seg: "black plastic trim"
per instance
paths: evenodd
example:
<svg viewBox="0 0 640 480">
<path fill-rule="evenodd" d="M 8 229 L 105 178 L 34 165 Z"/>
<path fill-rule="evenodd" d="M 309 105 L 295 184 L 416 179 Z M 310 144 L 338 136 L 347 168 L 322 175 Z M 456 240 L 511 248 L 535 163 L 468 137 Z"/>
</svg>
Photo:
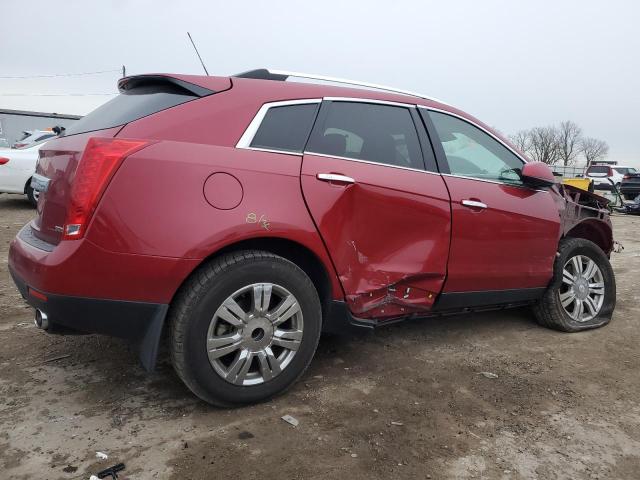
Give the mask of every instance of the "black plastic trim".
<svg viewBox="0 0 640 480">
<path fill-rule="evenodd" d="M 417 108 L 422 120 L 425 128 L 430 140 L 434 153 L 439 173 L 444 174 L 449 174 L 451 173 L 446 156 L 445 152 L 434 125 L 426 109 L 422 108 Z"/>
<path fill-rule="evenodd" d="M 470 308 L 489 306 L 500 306 L 537 300 L 541 298 L 547 288 L 528 288 L 526 289 L 518 289 L 483 291 L 459 292 L 446 292 L 439 295 L 433 307 L 434 312 L 445 310 L 458 309 L 462 310 Z"/>
<path fill-rule="evenodd" d="M 275 74 L 271 73 L 268 69 L 256 69 L 243 72 L 233 75 L 233 77 L 238 78 L 245 78 L 250 79 L 265 80 L 284 81 L 290 76 L 281 74 Z"/>
<path fill-rule="evenodd" d="M 39 309 L 47 315 L 50 326 L 47 333 L 70 334 L 103 334 L 126 339 L 138 345 L 140 362 L 147 371 L 153 370 L 156 363 L 161 334 L 168 308 L 168 304 L 90 298 L 59 295 L 38 291 L 47 297 L 46 301 L 29 294 L 29 286 L 10 269 L 10 272 L 21 294 L 30 306 Z"/>
<path fill-rule="evenodd" d="M 372 320 L 358 319 L 352 315 L 344 301 L 333 300 L 329 305 L 329 309 L 325 316 L 322 329 L 323 333 L 342 334 L 346 334 L 361 333 L 372 330 L 376 326 L 376 322 Z"/>
<path fill-rule="evenodd" d="M 435 173 L 439 173 L 432 143 L 416 106 L 411 108 L 411 113 L 418 136 L 426 171 Z"/>
</svg>

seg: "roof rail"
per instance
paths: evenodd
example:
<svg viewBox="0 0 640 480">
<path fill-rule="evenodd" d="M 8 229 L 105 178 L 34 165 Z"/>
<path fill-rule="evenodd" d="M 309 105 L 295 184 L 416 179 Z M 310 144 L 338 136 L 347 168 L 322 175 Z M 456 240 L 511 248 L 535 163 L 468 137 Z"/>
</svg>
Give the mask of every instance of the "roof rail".
<svg viewBox="0 0 640 480">
<path fill-rule="evenodd" d="M 302 78 L 337 83 L 357 86 L 416 97 L 439 102 L 445 104 L 446 102 L 414 92 L 398 89 L 392 87 L 376 84 L 347 79 L 297 72 L 269 69 L 264 68 L 247 71 L 232 76 L 234 77 L 266 80 L 285 81 L 290 77 Z"/>
</svg>

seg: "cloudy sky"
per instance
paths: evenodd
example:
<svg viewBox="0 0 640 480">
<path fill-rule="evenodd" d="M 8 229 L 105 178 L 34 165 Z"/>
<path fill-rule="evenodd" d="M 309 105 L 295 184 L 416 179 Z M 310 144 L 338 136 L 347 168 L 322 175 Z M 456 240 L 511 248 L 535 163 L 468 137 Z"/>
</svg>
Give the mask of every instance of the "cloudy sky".
<svg viewBox="0 0 640 480">
<path fill-rule="evenodd" d="M 125 65 L 128 73 L 164 72 L 201 73 L 201 68 L 185 33 L 190 30 L 211 73 L 225 75 L 259 67 L 269 67 L 358 79 L 418 91 L 447 101 L 475 115 L 505 133 L 570 119 L 581 125 L 586 135 L 606 140 L 611 148 L 609 158 L 640 166 L 640 129 L 636 120 L 640 107 L 640 3 L 634 0 L 584 1 L 533 0 L 367 1 L 195 1 L 127 0 L 77 1 L 3 0 L 0 6 L 2 20 L 0 62 L 0 107 L 83 114 L 112 97 L 121 66 Z M 93 75 L 34 78 L 5 78 L 10 77 L 109 71 Z"/>
</svg>

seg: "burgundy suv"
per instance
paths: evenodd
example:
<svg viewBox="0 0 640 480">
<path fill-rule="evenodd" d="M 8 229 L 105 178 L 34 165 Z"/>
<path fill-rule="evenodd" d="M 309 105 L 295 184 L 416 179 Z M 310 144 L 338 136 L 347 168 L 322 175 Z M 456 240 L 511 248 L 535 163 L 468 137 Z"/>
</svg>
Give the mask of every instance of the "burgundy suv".
<svg viewBox="0 0 640 480">
<path fill-rule="evenodd" d="M 32 185 L 40 192 L 36 218 L 22 229 L 10 246 L 9 267 L 20 292 L 36 310 L 36 325 L 52 333 L 78 332 L 114 335 L 137 343 L 144 368 L 153 369 L 161 340 L 167 337 L 175 370 L 187 386 L 202 399 L 216 405 L 244 404 L 264 400 L 288 388 L 309 366 L 322 331 L 368 329 L 406 319 L 532 304 L 539 323 L 558 330 L 576 331 L 608 324 L 616 302 L 614 275 L 608 259 L 614 244 L 605 198 L 557 184 L 546 165 L 530 162 L 495 131 L 458 109 L 426 97 L 377 86 L 368 89 L 286 81 L 291 74 L 260 69 L 227 78 L 160 74 L 127 77 L 119 82 L 120 95 L 88 115 L 43 147 Z"/>
</svg>

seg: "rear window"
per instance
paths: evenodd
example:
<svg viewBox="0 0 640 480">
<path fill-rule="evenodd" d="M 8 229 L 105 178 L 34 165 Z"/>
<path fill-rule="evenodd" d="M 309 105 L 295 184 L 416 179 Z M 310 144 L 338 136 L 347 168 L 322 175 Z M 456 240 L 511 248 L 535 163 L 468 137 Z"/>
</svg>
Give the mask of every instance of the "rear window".
<svg viewBox="0 0 640 480">
<path fill-rule="evenodd" d="M 608 175 L 609 173 L 609 167 L 607 166 L 591 166 L 588 171 L 588 173 L 604 173 Z"/>
<path fill-rule="evenodd" d="M 313 125 L 318 107 L 318 103 L 307 104 L 272 107 L 268 110 L 250 145 L 251 147 L 290 152 L 302 152 Z"/>
<path fill-rule="evenodd" d="M 82 118 L 65 130 L 65 135 L 70 135 L 111 128 L 122 125 L 141 118 L 195 99 L 199 97 L 171 83 L 155 82 L 138 86 L 125 91 Z"/>
</svg>

